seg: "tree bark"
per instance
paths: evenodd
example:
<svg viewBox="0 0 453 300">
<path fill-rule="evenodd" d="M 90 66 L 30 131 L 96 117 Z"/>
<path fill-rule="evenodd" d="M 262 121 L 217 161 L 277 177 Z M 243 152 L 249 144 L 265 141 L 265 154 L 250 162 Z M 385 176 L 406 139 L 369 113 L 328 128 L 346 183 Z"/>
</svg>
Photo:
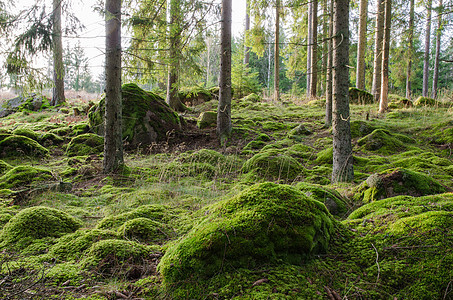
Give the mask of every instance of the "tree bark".
<svg viewBox="0 0 453 300">
<path fill-rule="evenodd" d="M 408 59 L 407 71 L 406 84 L 406 97 L 407 99 L 411 99 L 411 76 L 412 62 L 414 50 L 413 47 L 414 23 L 414 0 L 410 0 L 409 25 L 408 23 L 409 28 L 409 32 L 408 37 L 409 40 L 408 45 L 408 49 L 407 53 Z"/>
<path fill-rule="evenodd" d="M 424 60 L 423 77 L 423 81 L 422 96 L 424 97 L 428 97 L 428 92 L 429 70 L 429 60 L 430 44 L 431 22 L 432 4 L 432 0 L 428 0 L 426 28 L 425 33 L 425 47 Z"/>
<path fill-rule="evenodd" d="M 333 14 L 334 16 L 333 7 L 333 0 L 330 0 L 329 15 L 329 33 L 328 38 L 329 36 L 328 43 L 327 67 L 326 82 L 326 107 L 325 126 L 330 127 L 332 123 L 332 76 L 333 44 Z"/>
<path fill-rule="evenodd" d="M 382 58 L 382 43 L 384 30 L 384 0 L 377 0 L 377 9 L 375 31 L 375 46 L 373 70 L 372 95 L 377 103 L 380 99 L 381 78 Z"/>
<path fill-rule="evenodd" d="M 385 12 L 384 33 L 382 51 L 382 58 L 381 81 L 381 89 L 379 107 L 379 112 L 384 113 L 388 108 L 388 89 L 389 85 L 388 84 L 389 80 L 388 76 L 389 70 L 389 54 L 390 44 L 391 10 L 391 0 L 385 0 Z"/>
<path fill-rule="evenodd" d="M 279 82 L 280 67 L 279 54 L 279 49 L 280 27 L 280 0 L 276 0 L 276 16 L 275 33 L 274 64 L 274 101 L 279 101 L 280 97 Z"/>
<path fill-rule="evenodd" d="M 317 48 L 318 50 L 317 43 L 317 38 L 318 16 L 318 0 L 312 0 L 312 4 L 311 7 L 312 11 L 311 16 L 311 33 L 312 35 L 311 40 L 312 44 L 311 57 L 310 62 L 311 60 L 311 73 L 310 86 L 311 84 L 310 91 L 310 98 L 315 98 L 317 95 Z"/>
<path fill-rule="evenodd" d="M 365 90 L 365 60 L 366 38 L 367 20 L 368 4 L 368 0 L 361 0 L 359 9 L 360 13 L 359 18 L 359 34 L 357 56 L 356 81 L 356 86 L 358 89 Z"/>
<path fill-rule="evenodd" d="M 311 82 L 312 74 L 311 70 L 312 66 L 312 43 L 313 45 L 312 36 L 312 5 L 313 5 L 312 1 L 308 1 L 308 16 L 307 31 L 308 29 L 307 36 L 307 98 L 310 98 L 311 94 Z"/>
<path fill-rule="evenodd" d="M 221 37 L 221 67 L 219 81 L 219 101 L 217 119 L 217 134 L 220 141 L 221 145 L 225 145 L 227 140 L 231 133 L 232 128 L 231 117 L 231 99 L 232 95 L 231 90 L 231 32 L 232 4 L 231 0 L 222 0 L 222 14 Z"/>
<path fill-rule="evenodd" d="M 439 6 L 437 22 L 436 41 L 436 49 L 433 76 L 432 98 L 437 98 L 437 91 L 439 72 L 440 47 L 441 46 L 442 24 L 442 14 L 443 10 L 442 7 L 443 5 L 442 0 L 439 0 Z"/>
<path fill-rule="evenodd" d="M 53 28 L 52 32 L 53 36 L 53 60 L 54 70 L 53 72 L 54 86 L 52 90 L 52 96 L 51 105 L 55 106 L 65 102 L 64 85 L 64 77 L 63 52 L 62 41 L 61 18 L 61 0 L 53 0 L 53 12 L 52 16 Z"/>
<path fill-rule="evenodd" d="M 124 163 L 123 158 L 122 131 L 122 112 L 121 77 L 121 0 L 106 0 L 105 4 L 106 16 L 106 49 L 105 72 L 106 77 L 105 100 L 105 114 L 104 147 L 104 152 L 103 169 L 104 173 L 116 173 Z"/>
<path fill-rule="evenodd" d="M 245 25 L 244 44 L 247 44 L 246 43 L 246 39 L 247 33 L 250 29 L 250 0 L 246 0 L 246 8 Z M 248 67 L 249 65 L 250 53 L 250 47 L 248 47 L 245 45 L 244 46 L 244 63 L 245 67 Z"/>
<path fill-rule="evenodd" d="M 334 0 L 335 8 L 334 21 L 333 50 L 333 159 L 332 182 L 348 182 L 353 180 L 353 163 L 351 139 L 350 124 L 349 101 L 349 71 L 348 67 L 349 61 L 349 0 Z"/>
</svg>

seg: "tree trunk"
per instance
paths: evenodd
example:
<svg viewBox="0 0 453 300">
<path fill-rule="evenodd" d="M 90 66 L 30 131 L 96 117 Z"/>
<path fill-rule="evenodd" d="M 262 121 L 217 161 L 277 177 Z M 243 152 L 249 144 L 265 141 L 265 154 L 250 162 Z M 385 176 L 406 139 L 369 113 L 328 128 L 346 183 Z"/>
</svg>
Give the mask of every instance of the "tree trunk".
<svg viewBox="0 0 453 300">
<path fill-rule="evenodd" d="M 333 44 L 333 140 L 333 159 L 332 182 L 348 182 L 353 180 L 353 163 L 351 139 L 349 105 L 349 71 L 348 67 L 349 61 L 349 0 L 334 0 L 335 6 Z"/>
<path fill-rule="evenodd" d="M 53 12 L 52 16 L 53 28 L 53 57 L 54 73 L 53 71 L 54 86 L 52 90 L 52 98 L 51 105 L 55 106 L 65 102 L 64 85 L 64 76 L 63 53 L 62 41 L 61 18 L 61 0 L 53 0 Z"/>
<path fill-rule="evenodd" d="M 432 0 L 428 0 L 426 29 L 425 34 L 425 47 L 424 60 L 423 77 L 423 81 L 422 96 L 424 97 L 428 97 L 428 92 L 429 70 L 429 63 L 430 41 L 431 22 L 432 4 Z"/>
<path fill-rule="evenodd" d="M 244 44 L 246 44 L 246 39 L 247 33 L 250 29 L 250 0 L 246 0 L 246 10 L 245 25 Z M 244 45 L 244 63 L 245 67 L 248 67 L 249 65 L 250 53 L 250 47 L 248 47 Z"/>
<path fill-rule="evenodd" d="M 221 37 L 221 66 L 219 82 L 219 101 L 217 119 L 217 134 L 220 141 L 221 145 L 225 145 L 227 140 L 231 133 L 232 128 L 231 117 L 231 99 L 232 95 L 231 90 L 231 36 L 232 0 L 222 0 L 222 14 Z"/>
<path fill-rule="evenodd" d="M 318 84 L 320 95 L 325 95 L 326 97 L 326 89 L 325 85 L 326 81 L 328 53 L 327 51 L 329 40 L 328 41 L 329 34 L 328 29 L 329 24 L 328 20 L 329 16 L 328 5 L 329 0 L 323 0 L 323 9 L 322 28 L 323 34 L 322 32 L 324 43 L 323 41 L 322 52 L 322 71 L 320 74 L 320 78 L 318 78 L 319 86 Z"/>
<path fill-rule="evenodd" d="M 409 38 L 408 46 L 409 48 L 407 52 L 408 60 L 407 70 L 406 87 L 406 97 L 407 99 L 411 99 L 411 76 L 412 62 L 414 50 L 413 47 L 414 22 L 414 0 L 410 0 L 410 5 L 409 22 L 408 27 L 409 25 L 409 31 L 408 40 Z"/>
<path fill-rule="evenodd" d="M 121 0 L 106 0 L 105 4 L 106 14 L 106 45 L 105 74 L 106 78 L 105 99 L 105 119 L 104 142 L 104 152 L 103 169 L 104 173 L 108 173 L 117 172 L 124 163 L 123 159 L 122 128 L 121 71 Z"/>
<path fill-rule="evenodd" d="M 443 5 L 442 0 L 439 0 L 439 5 L 437 25 L 436 38 L 436 47 L 435 60 L 433 74 L 432 98 L 437 98 L 437 91 L 439 72 L 440 47 L 441 43 L 442 25 L 442 14 L 443 10 L 442 7 Z"/>
<path fill-rule="evenodd" d="M 280 98 L 279 83 L 280 66 L 279 59 L 279 49 L 280 27 L 280 0 L 276 0 L 276 15 L 275 34 L 275 38 L 274 59 L 274 101 L 279 101 Z"/>
<path fill-rule="evenodd" d="M 313 4 L 310 0 L 308 3 L 308 16 L 307 31 L 308 29 L 307 38 L 307 98 L 310 98 L 311 92 L 310 93 L 311 86 L 311 82 L 312 74 L 311 70 L 312 66 L 312 60 L 311 62 L 312 56 L 312 43 L 313 45 L 312 36 L 312 6 Z"/>
<path fill-rule="evenodd" d="M 310 86 L 311 84 L 310 91 L 310 98 L 315 98 L 317 95 L 317 47 L 317 38 L 318 16 L 318 0 L 312 0 L 312 4 L 311 6 L 312 10 L 311 17 L 312 18 L 311 23 L 312 23 L 311 28 L 311 32 L 312 36 L 311 39 L 312 44 L 311 57 L 311 73 Z"/>
<path fill-rule="evenodd" d="M 388 76 L 389 70 L 389 60 L 390 38 L 391 16 L 391 0 L 385 0 L 385 16 L 384 33 L 382 51 L 382 58 L 381 81 L 381 88 L 379 108 L 379 113 L 384 113 L 388 108 L 388 84 L 389 80 Z"/>
<path fill-rule="evenodd" d="M 327 127 L 330 127 L 332 123 L 332 67 L 333 53 L 332 55 L 333 47 L 333 14 L 334 16 L 333 7 L 333 0 L 330 0 L 329 15 L 329 31 L 328 48 L 327 63 L 326 86 L 326 112 L 325 123 Z"/>
<path fill-rule="evenodd" d="M 356 82 L 356 86 L 358 89 L 365 90 L 365 58 L 366 40 L 367 20 L 368 4 L 368 0 L 361 0 L 359 9 L 360 13 L 359 18 L 359 34 L 357 56 Z"/>
<path fill-rule="evenodd" d="M 374 97 L 376 103 L 380 100 L 381 76 L 382 60 L 382 43 L 384 30 L 384 0 L 377 0 L 377 9 L 375 31 L 375 46 L 373 70 L 372 94 Z"/>
</svg>

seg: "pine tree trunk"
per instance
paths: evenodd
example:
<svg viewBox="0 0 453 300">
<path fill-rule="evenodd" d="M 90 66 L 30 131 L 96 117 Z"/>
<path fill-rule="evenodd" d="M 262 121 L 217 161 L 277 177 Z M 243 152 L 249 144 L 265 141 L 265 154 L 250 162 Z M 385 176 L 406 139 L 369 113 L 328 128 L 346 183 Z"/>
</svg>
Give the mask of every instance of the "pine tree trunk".
<svg viewBox="0 0 453 300">
<path fill-rule="evenodd" d="M 246 39 L 247 33 L 250 29 L 250 0 L 246 0 L 246 10 L 245 25 L 244 44 L 246 44 Z M 244 64 L 247 68 L 249 66 L 250 54 L 250 47 L 248 47 L 244 45 Z"/>
<path fill-rule="evenodd" d="M 61 0 L 53 0 L 53 12 L 52 16 L 53 28 L 53 55 L 54 73 L 53 71 L 54 86 L 52 90 L 52 96 L 51 105 L 55 106 L 65 102 L 64 85 L 64 77 L 63 52 L 62 41 L 61 18 Z"/>
<path fill-rule="evenodd" d="M 220 141 L 221 145 L 225 145 L 227 140 L 231 133 L 232 128 L 231 117 L 231 99 L 232 95 L 231 90 L 231 32 L 232 4 L 231 0 L 222 0 L 222 14 L 221 37 L 221 66 L 219 82 L 219 100 L 217 120 L 217 134 Z"/>
<path fill-rule="evenodd" d="M 368 4 L 368 0 L 361 0 L 359 9 L 360 13 L 359 18 L 359 35 L 357 55 L 356 81 L 356 86 L 358 89 L 365 90 L 365 58 L 366 40 L 367 20 Z"/>
<path fill-rule="evenodd" d="M 349 182 L 353 180 L 353 163 L 351 139 L 350 124 L 349 101 L 349 71 L 348 67 L 349 61 L 349 0 L 334 0 L 335 5 L 334 9 L 335 13 L 334 15 L 333 64 L 333 159 L 332 182 Z"/>
<path fill-rule="evenodd" d="M 389 71 L 389 60 L 390 38 L 391 16 L 391 0 L 385 0 L 385 12 L 384 33 L 382 51 L 382 58 L 381 81 L 381 89 L 379 107 L 379 112 L 384 113 L 388 108 L 388 95 L 389 79 L 388 75 Z"/>
<path fill-rule="evenodd" d="M 442 7 L 443 5 L 442 0 L 439 0 L 438 20 L 437 21 L 436 42 L 436 49 L 433 76 L 432 98 L 437 98 L 437 91 L 439 72 L 440 47 L 441 43 L 442 25 L 442 14 L 443 10 Z"/>
<path fill-rule="evenodd" d="M 409 48 L 407 52 L 408 62 L 407 68 L 406 89 L 406 97 L 407 99 L 411 99 L 411 76 L 412 62 L 414 50 L 413 47 L 414 22 L 414 0 L 410 0 L 410 5 L 409 22 L 408 27 L 409 25 L 409 29 L 408 40 L 409 38 L 408 46 Z"/>
<path fill-rule="evenodd" d="M 372 93 L 376 102 L 380 100 L 381 77 L 382 59 L 382 43 L 384 31 L 384 0 L 377 0 L 377 10 L 375 30 L 375 46 L 373 70 Z"/>
<path fill-rule="evenodd" d="M 327 127 L 330 127 L 332 123 L 332 68 L 333 52 L 332 54 L 333 48 L 333 14 L 334 16 L 333 7 L 333 0 L 330 0 L 329 15 L 329 29 L 327 49 L 328 53 L 327 58 L 327 63 L 326 86 L 326 110 L 325 123 Z"/>
<path fill-rule="evenodd" d="M 428 97 L 428 92 L 429 70 L 429 60 L 430 44 L 431 22 L 432 4 L 432 0 L 428 0 L 426 29 L 425 34 L 425 47 L 424 60 L 423 77 L 423 81 L 422 96 L 424 97 Z"/>
<path fill-rule="evenodd" d="M 311 38 L 312 44 L 311 57 L 310 62 L 311 60 L 311 75 L 310 86 L 311 84 L 310 91 L 310 98 L 315 98 L 317 95 L 317 47 L 317 38 L 318 16 L 318 0 L 312 0 L 312 4 L 311 6 L 312 10 L 311 17 L 311 32 L 312 36 Z"/>
<path fill-rule="evenodd" d="M 328 30 L 329 26 L 328 18 L 329 18 L 328 4 L 329 0 L 323 0 L 322 5 L 323 3 L 323 9 L 322 28 L 323 34 L 322 32 L 324 43 L 323 41 L 322 52 L 322 70 L 320 74 L 320 78 L 318 78 L 320 95 L 322 95 L 326 96 L 326 89 L 325 84 L 326 84 L 328 52 L 328 41 L 329 34 Z"/>
<path fill-rule="evenodd" d="M 106 0 L 105 6 L 106 12 L 106 50 L 105 71 L 106 77 L 105 100 L 105 119 L 104 142 L 104 152 L 103 169 L 104 173 L 108 173 L 117 172 L 123 164 L 122 127 L 121 72 L 121 0 Z"/>
<path fill-rule="evenodd" d="M 280 0 L 276 0 L 276 16 L 275 33 L 274 64 L 274 101 L 279 101 L 280 97 L 279 83 L 280 67 L 279 47 L 280 29 Z"/>
<path fill-rule="evenodd" d="M 312 36 L 312 5 L 313 5 L 312 1 L 308 1 L 308 16 L 307 31 L 308 29 L 307 36 L 307 84 L 306 82 L 307 88 L 307 98 L 310 98 L 311 94 L 311 84 L 312 74 L 311 70 L 312 66 L 312 43 L 313 45 Z"/>
</svg>

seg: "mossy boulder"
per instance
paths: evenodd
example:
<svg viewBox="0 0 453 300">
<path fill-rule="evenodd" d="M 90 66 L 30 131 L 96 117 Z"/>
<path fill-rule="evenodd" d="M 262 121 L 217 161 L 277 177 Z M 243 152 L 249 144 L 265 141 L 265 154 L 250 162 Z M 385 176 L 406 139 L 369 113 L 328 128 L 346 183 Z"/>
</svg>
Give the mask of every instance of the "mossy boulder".
<svg viewBox="0 0 453 300">
<path fill-rule="evenodd" d="M 333 147 L 329 147 L 317 153 L 315 162 L 316 161 L 319 164 L 333 164 Z"/>
<path fill-rule="evenodd" d="M 201 129 L 204 129 L 208 127 L 215 127 L 217 123 L 217 112 L 211 111 L 207 111 L 201 113 L 197 120 L 197 127 Z"/>
<path fill-rule="evenodd" d="M 418 107 L 427 106 L 433 107 L 436 106 L 442 106 L 439 104 L 441 103 L 436 100 L 432 98 L 420 96 L 415 100 L 413 104 Z"/>
<path fill-rule="evenodd" d="M 204 209 L 206 216 L 203 221 L 186 235 L 168 247 L 158 267 L 168 288 L 179 282 L 200 278 L 208 278 L 220 272 L 238 268 L 253 268 L 259 265 L 274 263 L 280 259 L 291 262 L 301 262 L 315 254 L 324 253 L 328 248 L 330 239 L 334 231 L 335 222 L 323 204 L 307 196 L 293 187 L 286 185 L 280 185 L 267 182 L 250 187 L 234 197 L 217 203 Z"/>
<path fill-rule="evenodd" d="M 151 92 L 144 91 L 135 84 L 130 83 L 122 85 L 122 135 L 123 141 L 132 147 L 140 145 L 148 145 L 154 142 L 166 141 L 168 132 L 181 132 L 185 126 L 185 121 L 173 110 L 169 107 L 161 97 Z M 88 114 L 91 128 L 96 134 L 103 136 L 104 130 L 105 98 L 102 98 L 98 104 L 93 106 Z"/>
<path fill-rule="evenodd" d="M 388 97 L 389 102 L 388 105 L 389 108 L 398 109 L 405 108 L 409 108 L 414 106 L 414 105 L 411 100 L 408 99 L 394 94 L 389 94 Z"/>
<path fill-rule="evenodd" d="M 18 128 L 12 131 L 12 135 L 25 136 L 38 142 L 41 135 L 41 134 L 32 130 L 28 128 Z"/>
<path fill-rule="evenodd" d="M 399 195 L 404 195 L 419 196 L 443 193 L 447 191 L 446 188 L 430 177 L 424 174 L 401 168 L 394 169 L 390 169 L 370 176 L 356 189 L 356 193 L 353 199 L 362 201 L 366 203 Z"/>
<path fill-rule="evenodd" d="M 288 138 L 296 141 L 297 142 L 301 142 L 304 138 L 304 137 L 312 134 L 312 132 L 306 128 L 303 124 L 299 124 L 299 125 L 289 131 L 287 137 L 288 135 Z"/>
<path fill-rule="evenodd" d="M 373 104 L 374 102 L 374 98 L 372 94 L 366 91 L 362 90 L 353 87 L 349 87 L 349 100 L 351 104 L 362 104 L 360 105 Z"/>
<path fill-rule="evenodd" d="M 307 196 L 311 197 L 316 200 L 323 203 L 327 208 L 331 214 L 336 215 L 340 215 L 340 216 L 344 215 L 347 211 L 347 206 L 345 198 L 340 195 L 337 191 L 324 187 L 321 185 L 304 182 L 300 182 L 294 187 L 303 192 Z"/>
<path fill-rule="evenodd" d="M 14 157 L 18 156 L 27 155 L 35 157 L 43 157 L 48 154 L 49 150 L 44 147 L 34 140 L 24 136 L 15 135 L 11 135 L 0 141 L 0 157 Z"/>
<path fill-rule="evenodd" d="M 351 137 L 353 138 L 362 137 L 367 135 L 373 132 L 377 128 L 368 122 L 366 121 L 356 120 L 350 122 L 351 133 Z"/>
<path fill-rule="evenodd" d="M 249 102 L 255 103 L 260 102 L 262 101 L 262 97 L 256 94 L 256 93 L 252 93 L 242 98 L 240 101 Z"/>
<path fill-rule="evenodd" d="M 196 106 L 211 100 L 213 96 L 210 91 L 205 89 L 205 88 L 199 86 L 195 86 L 193 87 L 181 88 L 179 91 L 179 97 L 181 102 L 188 106 Z"/>
<path fill-rule="evenodd" d="M 256 154 L 244 163 L 242 170 L 245 173 L 253 172 L 254 174 L 263 179 L 274 180 L 292 181 L 299 177 L 303 177 L 306 173 L 306 169 L 294 158 L 288 155 L 281 153 L 279 150 L 269 150 L 263 151 Z"/>
<path fill-rule="evenodd" d="M 4 101 L 3 102 L 0 107 L 0 118 L 2 118 L 19 111 L 38 111 L 45 108 L 49 107 L 49 101 L 46 97 L 37 95 L 33 93 L 27 96 L 20 96 Z"/>
<path fill-rule="evenodd" d="M 49 237 L 54 238 L 62 237 L 61 236 L 75 231 L 82 226 L 82 222 L 63 211 L 47 207 L 37 206 L 24 209 L 14 216 L 9 221 L 4 227 L 0 234 L 0 249 L 5 247 L 17 250 L 22 249 L 29 245 L 36 240 Z"/>
<path fill-rule="evenodd" d="M 43 181 L 51 180 L 52 174 L 50 170 L 42 168 L 30 166 L 23 165 L 19 165 L 11 169 L 4 174 L 0 178 L 0 188 L 2 189 L 9 188 L 7 189 L 21 188 Z"/>
<path fill-rule="evenodd" d="M 125 222 L 118 230 L 119 234 L 125 238 L 129 240 L 135 240 L 140 242 L 149 243 L 153 243 L 166 240 L 174 236 L 170 227 L 157 221 L 146 218 L 136 218 Z"/>
<path fill-rule="evenodd" d="M 68 145 L 66 151 L 66 155 L 71 157 L 74 156 L 81 156 L 95 154 L 99 154 L 103 152 L 104 146 L 104 138 L 96 134 L 87 133 L 85 134 L 79 135 L 73 138 Z"/>
<path fill-rule="evenodd" d="M 40 136 L 38 140 L 40 144 L 45 145 L 43 146 L 61 145 L 64 141 L 64 139 L 54 133 L 47 132 Z"/>
<path fill-rule="evenodd" d="M 386 130 L 381 129 L 377 129 L 373 131 L 373 132 L 358 140 L 357 143 L 362 148 L 360 149 L 370 151 L 377 152 L 383 154 L 390 154 L 405 151 L 409 148 L 406 144 L 412 144 L 416 142 L 411 138 L 401 134 L 393 134 Z"/>
</svg>

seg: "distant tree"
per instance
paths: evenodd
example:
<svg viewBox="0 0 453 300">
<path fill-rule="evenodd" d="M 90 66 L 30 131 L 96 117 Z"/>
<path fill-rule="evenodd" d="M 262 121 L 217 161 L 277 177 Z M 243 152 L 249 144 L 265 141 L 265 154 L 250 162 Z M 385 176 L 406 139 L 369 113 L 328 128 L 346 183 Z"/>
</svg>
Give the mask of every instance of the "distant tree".
<svg viewBox="0 0 453 300">
<path fill-rule="evenodd" d="M 333 80 L 332 79 L 333 75 L 332 71 L 333 55 L 333 28 L 334 12 L 333 8 L 334 4 L 333 0 L 329 0 L 329 29 L 327 49 L 327 53 L 326 88 L 326 106 L 325 125 L 329 128 L 332 124 L 332 100 L 333 96 L 332 87 Z"/>
<path fill-rule="evenodd" d="M 85 53 L 84 49 L 81 47 L 80 42 L 70 49 L 69 44 L 64 50 L 63 57 L 63 61 L 65 72 L 65 83 L 66 87 L 74 90 L 78 91 L 82 89 L 88 91 L 93 89 L 91 82 L 92 78 L 90 70 L 88 63 L 88 58 Z"/>
<path fill-rule="evenodd" d="M 52 91 L 52 96 L 51 105 L 57 105 L 65 102 L 64 85 L 64 75 L 63 54 L 62 39 L 61 16 L 61 10 L 62 0 L 53 0 L 52 28 L 52 37 L 53 59 L 53 77 L 54 85 Z"/>
<path fill-rule="evenodd" d="M 408 61 L 406 75 L 406 97 L 407 99 L 411 99 L 411 87 L 412 83 L 411 76 L 412 66 L 414 51 L 413 41 L 414 37 L 414 14 L 415 16 L 414 9 L 414 4 L 415 0 L 410 0 L 409 17 L 408 32 L 409 30 L 408 37 L 408 42 L 407 57 Z"/>
<path fill-rule="evenodd" d="M 250 29 L 250 0 L 246 0 L 246 9 L 245 26 L 245 30 L 244 39 L 246 39 L 247 35 L 247 33 Z M 250 47 L 247 46 L 247 42 L 245 40 L 244 42 L 244 63 L 248 68 L 250 57 Z"/>
<path fill-rule="evenodd" d="M 276 0 L 275 3 L 275 12 L 276 14 L 274 44 L 274 101 L 279 101 L 280 97 L 280 80 L 279 82 L 280 76 L 279 78 L 280 72 L 280 21 L 281 5 L 280 0 Z"/>
<path fill-rule="evenodd" d="M 384 29 L 384 33 L 382 49 L 382 57 L 381 80 L 380 98 L 379 107 L 379 112 L 384 113 L 388 108 L 388 99 L 389 77 L 389 64 L 390 42 L 391 18 L 391 0 L 385 0 L 385 6 Z"/>
<path fill-rule="evenodd" d="M 429 58 L 430 46 L 431 26 L 432 4 L 432 0 L 427 0 L 427 17 L 426 21 L 425 38 L 424 62 L 423 73 L 423 83 L 422 96 L 424 97 L 428 97 L 428 92 L 429 70 Z"/>
<path fill-rule="evenodd" d="M 310 60 L 311 64 L 309 67 L 310 80 L 309 97 L 313 98 L 317 96 L 317 84 L 318 66 L 317 68 L 318 60 L 318 44 L 317 40 L 318 36 L 318 0 L 313 0 L 311 4 L 311 36 L 310 40 L 311 52 L 310 54 L 311 56 Z"/>
<path fill-rule="evenodd" d="M 372 94 L 377 103 L 380 99 L 381 80 L 382 60 L 382 43 L 384 31 L 384 0 L 377 0 L 376 4 L 377 4 L 376 20 L 375 27 L 375 33 L 374 60 L 373 67 Z"/>
<path fill-rule="evenodd" d="M 443 8 L 443 4 L 442 0 L 439 0 L 439 6 L 437 10 L 438 17 L 437 18 L 436 42 L 436 48 L 433 75 L 432 97 L 433 98 L 437 98 L 437 93 L 439 77 L 439 68 L 441 39 L 443 26 L 442 21 Z"/>
<path fill-rule="evenodd" d="M 106 38 L 106 47 L 105 70 L 106 77 L 105 98 L 105 119 L 104 142 L 104 151 L 103 170 L 105 174 L 118 172 L 124 163 L 123 156 L 122 133 L 122 107 L 121 84 L 121 0 L 106 0 L 105 4 Z"/>
<path fill-rule="evenodd" d="M 368 7 L 368 0 L 361 0 L 359 8 L 359 35 L 357 55 L 356 78 L 356 88 L 364 90 L 365 88 L 365 51 L 367 43 L 366 42 L 367 19 Z"/>
</svg>

